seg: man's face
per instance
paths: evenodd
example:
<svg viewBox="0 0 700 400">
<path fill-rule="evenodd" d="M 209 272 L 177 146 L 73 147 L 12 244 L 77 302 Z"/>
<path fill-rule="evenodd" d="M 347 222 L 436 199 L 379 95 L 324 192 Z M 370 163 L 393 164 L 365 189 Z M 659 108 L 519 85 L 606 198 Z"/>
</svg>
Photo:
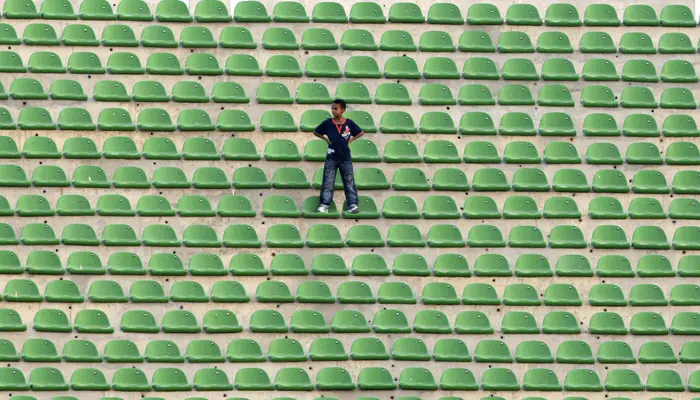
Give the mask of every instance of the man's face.
<svg viewBox="0 0 700 400">
<path fill-rule="evenodd" d="M 331 111 L 332 115 L 334 118 L 338 118 L 342 116 L 344 111 L 344 109 L 338 104 L 333 103 L 331 106 Z"/>
</svg>

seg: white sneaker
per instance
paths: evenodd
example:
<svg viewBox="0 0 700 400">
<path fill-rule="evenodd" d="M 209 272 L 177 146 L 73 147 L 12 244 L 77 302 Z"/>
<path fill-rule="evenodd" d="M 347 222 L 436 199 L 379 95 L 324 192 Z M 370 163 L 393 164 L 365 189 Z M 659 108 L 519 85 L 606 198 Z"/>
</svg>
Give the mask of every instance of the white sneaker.
<svg viewBox="0 0 700 400">
<path fill-rule="evenodd" d="M 317 212 L 322 213 L 328 213 L 329 211 L 329 206 L 325 205 L 319 205 L 318 209 L 317 207 Z"/>
<path fill-rule="evenodd" d="M 356 214 L 360 212 L 360 210 L 358 206 L 354 204 L 349 206 L 348 211 L 349 213 Z"/>
</svg>

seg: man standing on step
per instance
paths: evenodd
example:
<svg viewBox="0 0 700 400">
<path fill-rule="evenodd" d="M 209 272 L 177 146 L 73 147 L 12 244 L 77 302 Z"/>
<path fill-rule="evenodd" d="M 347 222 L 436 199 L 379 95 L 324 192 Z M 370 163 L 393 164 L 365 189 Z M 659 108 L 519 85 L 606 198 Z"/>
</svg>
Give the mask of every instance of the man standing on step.
<svg viewBox="0 0 700 400">
<path fill-rule="evenodd" d="M 328 147 L 323 176 L 318 212 L 327 213 L 333 200 L 336 171 L 339 169 L 343 184 L 349 213 L 359 213 L 357 190 L 355 186 L 353 168 L 349 144 L 364 135 L 360 127 L 351 120 L 342 116 L 346 110 L 346 102 L 341 99 L 337 99 L 332 102 L 331 111 L 333 117 L 322 122 L 314 131 L 315 136 L 324 140 L 328 143 Z"/>
</svg>

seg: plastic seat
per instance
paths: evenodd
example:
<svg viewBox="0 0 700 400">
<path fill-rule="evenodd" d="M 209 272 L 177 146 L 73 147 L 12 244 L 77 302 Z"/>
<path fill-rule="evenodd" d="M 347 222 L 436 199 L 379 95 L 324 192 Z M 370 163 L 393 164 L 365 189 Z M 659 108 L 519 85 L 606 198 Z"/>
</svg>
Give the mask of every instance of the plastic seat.
<svg viewBox="0 0 700 400">
<path fill-rule="evenodd" d="M 72 327 L 65 313 L 59 310 L 53 309 L 41 309 L 34 314 L 34 330 L 41 332 L 72 332 Z"/>
<path fill-rule="evenodd" d="M 534 105 L 535 101 L 532 96 L 532 95 L 525 85 L 508 84 L 510 85 L 504 85 L 500 90 L 498 96 L 498 101 L 499 105 Z"/>
<path fill-rule="evenodd" d="M 630 60 L 623 65 L 622 76 L 623 81 L 632 82 L 658 82 L 658 76 L 655 67 L 651 62 L 644 60 Z"/>
<path fill-rule="evenodd" d="M 396 56 L 388 58 L 384 65 L 384 77 L 391 79 L 419 79 L 421 75 L 418 69 L 416 62 L 413 58 L 401 56 Z"/>
<path fill-rule="evenodd" d="M 626 7 L 623 16 L 623 25 L 628 26 L 658 26 L 659 22 L 657 15 L 654 9 L 647 5 L 634 5 Z"/>
<path fill-rule="evenodd" d="M 380 42 L 380 49 L 387 51 L 409 51 L 413 52 L 417 51 L 417 48 L 410 33 L 402 30 L 390 30 L 383 33 Z"/>
<path fill-rule="evenodd" d="M 534 53 L 535 49 L 528 35 L 525 33 L 517 31 L 510 31 L 508 32 L 502 32 L 499 38 L 497 47 L 499 52 L 504 53 Z"/>
<path fill-rule="evenodd" d="M 655 54 L 657 51 L 651 38 L 646 33 L 634 32 L 626 32 L 621 38 L 619 47 L 622 54 Z"/>
<path fill-rule="evenodd" d="M 17 121 L 17 126 L 23 130 L 56 130 L 56 126 L 50 114 L 46 109 L 39 107 L 24 107 L 20 112 Z"/>
<path fill-rule="evenodd" d="M 541 25 L 542 21 L 536 8 L 529 4 L 517 4 L 509 7 L 506 14 L 506 24 L 513 25 Z"/>
<path fill-rule="evenodd" d="M 109 25 L 105 27 L 102 33 L 102 44 L 106 46 L 125 47 L 138 47 L 138 42 L 133 31 L 129 26 L 116 24 L 118 25 Z"/>
<path fill-rule="evenodd" d="M 404 85 L 396 83 L 385 83 L 378 86 L 375 95 L 375 101 L 377 104 L 400 105 L 410 105 L 412 102 L 410 94 Z M 382 119 L 389 118 L 384 116 L 383 115 Z M 396 112 L 388 112 L 390 113 L 398 113 Z M 383 114 L 387 116 L 387 113 Z M 411 131 L 406 133 L 412 133 Z M 393 115 L 395 114 L 388 114 Z"/>
<path fill-rule="evenodd" d="M 503 65 L 501 75 L 505 80 L 530 80 L 532 81 L 540 79 L 533 62 L 527 59 L 519 58 L 509 58 Z"/>
<path fill-rule="evenodd" d="M 32 45 L 54 46 L 60 44 L 55 30 L 51 25 L 39 23 L 33 23 L 26 26 L 23 33 L 23 44 Z"/>
</svg>

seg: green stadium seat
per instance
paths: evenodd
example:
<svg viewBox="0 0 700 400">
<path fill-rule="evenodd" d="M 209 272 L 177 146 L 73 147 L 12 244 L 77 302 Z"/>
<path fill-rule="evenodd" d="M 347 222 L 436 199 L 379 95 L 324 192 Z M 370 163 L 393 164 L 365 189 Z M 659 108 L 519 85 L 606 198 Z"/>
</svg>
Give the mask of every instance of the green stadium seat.
<svg viewBox="0 0 700 400">
<path fill-rule="evenodd" d="M 65 313 L 56 309 L 41 309 L 34 314 L 34 330 L 41 332 L 72 332 L 72 327 Z"/>
<path fill-rule="evenodd" d="M 525 85 L 512 84 L 508 84 L 501 87 L 498 96 L 498 101 L 499 105 L 534 105 L 535 101 L 532 96 L 529 89 Z"/>
<path fill-rule="evenodd" d="M 309 18 L 304 7 L 301 3 L 290 1 L 284 1 L 276 4 L 273 10 L 273 20 L 276 22 L 292 22 L 301 23 L 309 22 Z"/>
<path fill-rule="evenodd" d="M 574 65 L 569 60 L 561 58 L 549 58 L 542 64 L 541 75 L 543 80 L 548 81 L 578 81 L 579 76 L 575 69 Z"/>
<path fill-rule="evenodd" d="M 221 75 L 223 74 L 223 70 L 220 66 L 217 58 L 210 54 L 206 53 L 195 53 L 188 56 L 185 65 L 185 72 L 190 75 L 206 75 L 210 76 Z M 173 0 L 178 1 L 180 0 Z"/>
<path fill-rule="evenodd" d="M 562 107 L 574 107 L 574 100 L 569 89 L 562 85 L 554 84 L 550 84 L 542 87 L 537 96 L 537 104 L 541 106 Z"/>
<path fill-rule="evenodd" d="M 656 137 L 660 136 L 660 133 L 656 123 L 655 119 L 648 115 L 644 114 L 630 114 L 625 119 L 623 126 L 623 132 L 625 136 L 636 137 Z"/>
<path fill-rule="evenodd" d="M 163 0 L 157 4 L 155 12 L 156 20 L 160 22 L 191 22 L 193 19 L 189 12 L 187 4 L 178 0 Z"/>
<path fill-rule="evenodd" d="M 509 112 L 502 115 L 499 125 L 499 132 L 501 135 L 518 136 L 532 136 L 536 135 L 536 131 L 534 127 L 534 124 L 531 118 L 528 114 L 520 112 Z"/>
<path fill-rule="evenodd" d="M 3 22 L 0 26 L 0 44 L 13 45 L 17 45 L 21 43 L 21 40 L 18 38 L 16 30 L 11 25 Z M 2 52 L 8 54 L 17 54 L 12 52 Z"/>
<path fill-rule="evenodd" d="M 668 5 L 663 8 L 660 15 L 660 25 L 668 27 L 696 27 L 696 21 L 694 20 L 692 11 L 687 6 L 681 5 Z"/>
<path fill-rule="evenodd" d="M 389 13 L 389 22 L 396 23 L 425 23 L 425 18 L 422 13 L 420 8 L 416 4 L 408 3 L 396 3 L 391 6 Z"/>
<path fill-rule="evenodd" d="M 22 60 L 19 55 L 15 52 L 11 51 L 2 51 L 0 54 L 0 72 L 20 72 L 22 73 L 27 71 L 27 69 L 24 65 Z"/>
<path fill-rule="evenodd" d="M 697 107 L 697 104 L 693 95 L 691 92 L 683 88 L 668 88 L 662 92 L 660 103 L 661 108 L 689 109 L 693 109 Z"/>
<path fill-rule="evenodd" d="M 533 248 L 546 247 L 546 243 L 540 230 L 533 226 L 519 226 L 512 229 L 509 236 L 508 243 L 510 247 L 522 247 Z"/>
<path fill-rule="evenodd" d="M 517 346 L 514 359 L 520 363 L 554 363 L 554 358 L 550 350 L 546 343 L 540 341 L 533 340 L 529 341 L 523 341 Z"/>
<path fill-rule="evenodd" d="M 492 368 L 487 370 L 483 373 L 481 387 L 483 390 L 494 391 L 515 391 L 520 390 L 520 386 L 514 373 L 510 369 L 504 368 Z"/>
<path fill-rule="evenodd" d="M 569 341 L 564 341 L 559 345 L 556 358 L 558 363 L 585 364 L 593 364 L 594 360 L 591 349 L 589 344 L 584 341 L 576 341 L 573 340 Z"/>
<path fill-rule="evenodd" d="M 345 76 L 351 78 L 372 78 L 377 79 L 381 77 L 381 73 L 379 70 L 379 66 L 374 58 L 367 56 L 352 56 L 348 58 L 345 67 Z"/>
<path fill-rule="evenodd" d="M 393 56 L 386 60 L 384 67 L 384 77 L 391 79 L 419 79 L 421 75 L 415 60 L 412 58 L 404 56 Z"/>
<path fill-rule="evenodd" d="M 43 100 L 48 99 L 48 96 L 40 82 L 35 79 L 27 78 L 18 78 L 13 80 L 10 89 L 10 95 L 13 99 L 22 100 Z"/>
<path fill-rule="evenodd" d="M 671 249 L 664 232 L 661 228 L 650 226 L 642 226 L 637 228 L 636 228 L 633 234 L 632 243 L 633 248 L 638 249 Z"/>
<path fill-rule="evenodd" d="M 141 33 L 140 42 L 144 47 L 173 48 L 177 48 L 179 45 L 177 40 L 175 39 L 173 31 L 168 27 L 160 25 L 145 26 Z M 168 54 L 166 53 L 154 53 L 157 54 Z"/>
<path fill-rule="evenodd" d="M 134 368 L 128 368 L 120 368 L 116 370 L 112 378 L 112 388 L 117 391 L 130 391 L 151 390 L 152 386 L 148 382 L 147 376 L 142 370 Z"/>
<path fill-rule="evenodd" d="M 305 67 L 306 75 L 310 77 L 333 77 L 337 78 L 342 77 L 342 73 L 338 64 L 335 58 L 326 56 L 316 55 L 308 58 Z M 331 101 L 329 101 L 324 101 L 325 104 Z"/>
<path fill-rule="evenodd" d="M 586 153 L 586 161 L 590 164 L 600 164 L 604 165 L 608 164 L 613 165 L 621 165 L 623 162 L 619 149 L 614 144 L 599 142 L 598 143 L 594 143 L 588 146 Z"/>
<path fill-rule="evenodd" d="M 273 55 L 267 61 L 265 71 L 268 76 L 287 77 L 300 77 L 303 75 L 297 59 L 292 56 L 282 55 Z M 228 71 L 228 60 L 227 62 L 227 73 Z"/>
<path fill-rule="evenodd" d="M 457 69 L 457 66 L 452 59 L 445 57 L 433 57 L 426 60 L 423 70 L 425 78 L 430 79 L 460 79 L 460 74 Z"/>
<path fill-rule="evenodd" d="M 427 52 L 453 52 L 457 50 L 449 34 L 443 31 L 429 31 L 422 34 L 420 39 L 419 46 L 420 51 Z M 453 5 L 445 4 L 451 6 Z"/>
<path fill-rule="evenodd" d="M 552 4 L 546 9 L 545 20 L 545 25 L 550 26 L 565 26 L 570 27 L 577 26 L 581 26 L 582 23 L 575 5 L 565 4 Z"/>
<path fill-rule="evenodd" d="M 123 332 L 150 333 L 157 333 L 161 330 L 156 324 L 155 318 L 153 316 L 150 312 L 141 310 L 128 310 L 123 314 L 121 322 L 121 328 Z"/>
<path fill-rule="evenodd" d="M 221 350 L 215 342 L 208 340 L 194 340 L 189 342 L 186 350 L 185 357 L 186 360 L 191 363 L 217 363 L 224 362 L 225 358 L 221 353 Z"/>
<path fill-rule="evenodd" d="M 651 6 L 645 5 L 633 5 L 625 8 L 623 16 L 623 25 L 628 26 L 659 26 L 659 21 L 656 12 Z"/>
<path fill-rule="evenodd" d="M 599 85 L 589 85 L 584 88 L 581 95 L 581 102 L 584 107 L 617 107 L 618 103 L 617 99 L 612 91 L 607 86 Z"/>
<path fill-rule="evenodd" d="M 661 35 L 659 39 L 658 46 L 659 53 L 664 54 L 693 54 L 696 50 L 691 42 L 689 37 L 686 34 L 677 32 L 668 32 Z"/>
<path fill-rule="evenodd" d="M 573 48 L 569 40 L 567 35 L 561 32 L 544 32 L 539 36 L 537 44 L 537 51 L 541 53 L 573 53 Z"/>
<path fill-rule="evenodd" d="M 577 148 L 573 145 L 569 143 L 561 141 L 549 142 L 543 151 L 544 161 L 549 164 L 581 164 L 581 157 L 579 156 Z"/>
<path fill-rule="evenodd" d="M 562 387 L 557 376 L 552 370 L 544 368 L 535 368 L 527 371 L 523 377 L 523 389 L 526 390 L 560 391 Z"/>
<path fill-rule="evenodd" d="M 125 47 L 138 47 L 138 42 L 133 31 L 129 26 L 117 24 L 118 25 L 109 25 L 105 27 L 102 33 L 102 43 L 104 46 Z"/>
<path fill-rule="evenodd" d="M 499 37 L 497 48 L 500 53 L 534 53 L 535 49 L 528 35 L 525 33 L 517 31 L 510 31 L 506 32 L 502 32 Z"/>
<path fill-rule="evenodd" d="M 539 78 L 534 64 L 530 60 L 519 58 L 510 58 L 504 62 L 501 74 L 504 80 L 538 80 Z"/>
<path fill-rule="evenodd" d="M 56 124 L 54 123 L 50 114 L 45 108 L 39 107 L 25 107 L 21 109 L 18 118 L 17 125 L 20 129 L 29 130 L 56 130 Z"/>
<path fill-rule="evenodd" d="M 672 60 L 667 62 L 662 66 L 661 77 L 662 82 L 694 83 L 698 81 L 698 77 L 692 64 L 684 60 Z"/>
<path fill-rule="evenodd" d="M 467 31 L 464 31 L 460 36 L 458 44 L 460 51 L 467 52 L 495 52 L 496 48 L 489 34 L 481 30 L 471 30 Z"/>
<path fill-rule="evenodd" d="M 232 275 L 250 276 L 267 275 L 267 271 L 264 266 L 261 259 L 256 255 L 240 253 L 232 257 L 229 265 Z"/>
<path fill-rule="evenodd" d="M 587 7 L 584 14 L 584 25 L 589 26 L 620 26 L 620 21 L 618 17 L 617 12 L 614 7 L 608 4 L 592 4 Z"/>
<path fill-rule="evenodd" d="M 402 30 L 390 30 L 383 33 L 380 42 L 380 49 L 387 51 L 408 51 L 413 52 L 417 51 L 417 48 L 410 33 Z"/>
<path fill-rule="evenodd" d="M 350 10 L 349 19 L 351 23 L 358 23 L 381 24 L 386 23 L 386 18 L 381 8 L 377 3 L 371 2 L 360 2 L 353 5 Z"/>
<path fill-rule="evenodd" d="M 661 315 L 654 312 L 641 312 L 633 315 L 630 324 L 630 332 L 634 335 L 666 335 L 669 331 Z"/>
<path fill-rule="evenodd" d="M 62 195 L 58 200 L 56 206 L 57 214 L 61 216 L 82 216 L 95 215 L 95 210 L 91 208 L 89 201 L 83 195 Z"/>
<path fill-rule="evenodd" d="M 491 4 L 485 3 L 481 4 L 474 4 L 469 7 L 466 19 L 468 24 L 473 25 L 501 25 L 504 21 L 497 7 Z"/>
<path fill-rule="evenodd" d="M 269 83 L 261 83 L 257 89 L 256 99 L 259 103 L 266 104 L 292 104 L 293 100 L 288 89 L 284 84 L 267 82 Z"/>
<path fill-rule="evenodd" d="M 615 66 L 611 61 L 604 59 L 591 58 L 584 63 L 583 70 L 583 77 L 584 81 L 618 81 L 620 78 L 616 71 Z"/>
<path fill-rule="evenodd" d="M 384 344 L 381 340 L 373 338 L 360 338 L 353 341 L 351 349 L 351 358 L 354 360 L 388 360 L 389 356 Z"/>
<path fill-rule="evenodd" d="M 302 36 L 301 47 L 305 50 L 335 50 L 338 48 L 338 44 L 335 39 L 332 32 L 323 28 L 311 28 L 305 30 Z"/>
<path fill-rule="evenodd" d="M 87 100 L 87 96 L 83 90 L 82 86 L 76 81 L 70 80 L 55 80 L 50 87 L 50 98 L 58 100 L 64 100 L 85 101 Z M 88 118 L 90 114 L 83 110 L 85 109 L 72 108 L 74 110 L 82 110 Z M 80 125 L 74 121 L 75 127 Z M 92 129 L 94 131 L 94 123 Z M 84 119 L 83 117 L 78 120 Z"/>
<path fill-rule="evenodd" d="M 167 94 L 164 86 L 160 82 L 154 81 L 139 81 L 134 84 L 132 91 L 133 100 L 140 102 L 167 102 L 171 99 Z"/>
<path fill-rule="evenodd" d="M 470 85 L 466 85 L 461 87 L 459 94 L 459 103 L 462 105 L 495 105 L 496 103 L 490 90 L 485 85 L 474 84 Z M 469 112 L 464 114 L 464 116 L 471 115 L 473 116 L 482 114 L 488 116 L 487 114 L 478 112 Z"/>
<path fill-rule="evenodd" d="M 606 341 L 601 344 L 598 350 L 597 358 L 598 362 L 606 364 L 626 364 L 635 363 L 636 361 L 631 348 L 625 341 Z"/>
<path fill-rule="evenodd" d="M 238 22 L 271 22 L 271 17 L 267 13 L 265 6 L 261 3 L 257 1 L 244 1 L 235 4 L 233 15 L 234 19 Z"/>
<path fill-rule="evenodd" d="M 185 70 L 181 67 L 179 59 L 171 53 L 152 53 L 149 57 L 146 64 L 146 71 L 152 74 L 161 75 L 183 75 Z"/>
<path fill-rule="evenodd" d="M 451 91 L 447 86 L 440 84 L 434 84 L 430 83 L 422 86 L 419 95 L 420 103 L 426 105 L 455 105 L 456 101 L 453 96 Z M 462 90 L 460 90 L 460 101 L 462 97 Z"/>
<path fill-rule="evenodd" d="M 271 50 L 295 50 L 299 48 L 299 44 L 297 42 L 293 32 L 286 28 L 269 28 L 264 32 L 262 40 L 263 48 Z"/>
<path fill-rule="evenodd" d="M 658 82 L 658 75 L 654 66 L 651 62 L 644 60 L 630 60 L 625 63 L 623 67 L 622 76 L 623 81 L 632 82 Z"/>
<path fill-rule="evenodd" d="M 96 101 L 130 101 L 131 98 L 122 82 L 104 80 L 103 81 L 97 82 L 93 90 L 93 95 Z M 110 113 L 114 114 L 122 110 L 117 108 L 107 109 L 100 113 L 100 117 L 104 115 L 103 119 L 107 119 L 108 116 L 115 121 L 108 121 L 113 123 L 122 122 L 113 115 L 109 115 Z M 126 116 L 122 116 L 122 119 L 127 119 L 124 117 L 128 117 L 129 122 L 130 118 L 127 112 Z M 109 125 L 105 125 L 106 129 L 110 127 Z M 128 124 L 123 128 L 128 129 Z"/>
<path fill-rule="evenodd" d="M 40 14 L 37 12 L 36 7 L 33 2 L 27 2 L 15 0 L 13 1 L 8 1 L 3 7 L 3 16 L 9 19 L 36 19 L 40 18 Z"/>
<path fill-rule="evenodd" d="M 190 27 L 186 27 L 181 31 L 180 40 L 180 46 L 187 48 L 215 48 L 218 44 L 210 30 L 206 28 L 191 26 Z"/>
<path fill-rule="evenodd" d="M 148 6 L 144 1 L 138 0 L 127 0 L 123 2 L 120 2 L 117 6 L 117 17 L 119 20 L 140 21 L 152 21 L 153 17 Z"/>
<path fill-rule="evenodd" d="M 396 360 L 415 361 L 427 361 L 431 358 L 426 345 L 422 340 L 415 338 L 398 338 L 394 343 L 392 348 L 391 355 L 392 359 Z"/>
<path fill-rule="evenodd" d="M 586 369 L 575 369 L 568 372 L 565 379 L 564 389 L 567 391 L 575 391 L 598 392 L 602 391 L 603 387 L 601 383 L 598 375 L 595 371 Z"/>
<path fill-rule="evenodd" d="M 404 85 L 396 83 L 385 83 L 378 86 L 375 95 L 375 101 L 377 104 L 400 105 L 410 105 L 412 102 L 409 91 Z"/>
<path fill-rule="evenodd" d="M 104 74 L 106 71 L 97 55 L 91 52 L 73 52 L 68 60 L 68 72 L 75 74 Z M 112 100 L 103 100 L 97 98 L 97 87 L 108 84 L 103 82 L 111 82 L 109 81 L 97 82 L 95 89 L 96 100 L 101 101 L 114 101 Z"/>
<path fill-rule="evenodd" d="M 23 35 L 23 43 L 27 45 L 54 46 L 59 45 L 60 43 L 55 30 L 51 25 L 39 23 L 32 23 L 25 27 Z"/>
<path fill-rule="evenodd" d="M 465 112 L 459 124 L 459 129 L 462 134 L 469 135 L 495 135 L 496 131 L 491 116 L 484 112 L 473 111 L 475 112 Z"/>
<path fill-rule="evenodd" d="M 621 37 L 619 46 L 620 50 L 620 53 L 627 54 L 656 54 L 656 49 L 650 36 L 645 33 L 637 32 L 627 32 Z"/>
<path fill-rule="evenodd" d="M 604 32 L 587 32 L 582 35 L 579 45 L 579 47 L 582 53 L 616 53 L 617 49 L 610 35 Z M 653 47 L 653 43 L 649 43 Z"/>
<path fill-rule="evenodd" d="M 189 383 L 183 371 L 177 368 L 160 368 L 154 371 L 151 383 L 154 390 L 161 391 L 188 391 L 192 389 L 192 387 Z"/>
<path fill-rule="evenodd" d="M 208 0 L 197 3 L 194 14 L 195 19 L 199 22 L 231 22 L 232 17 L 224 3 L 217 0 Z"/>
<path fill-rule="evenodd" d="M 534 26 L 542 25 L 542 20 L 537 10 L 533 5 L 527 4 L 516 4 L 509 7 L 506 14 L 506 24 L 513 25 L 536 25 Z"/>
<path fill-rule="evenodd" d="M 107 61 L 107 71 L 112 74 L 144 74 L 145 70 L 142 66 L 140 60 L 135 54 L 127 52 L 114 52 L 109 57 Z"/>
<path fill-rule="evenodd" d="M 347 50 L 356 50 L 375 51 L 379 48 L 377 45 L 373 36 L 369 31 L 362 29 L 348 29 L 342 34 L 340 44 L 342 49 Z M 361 57 L 357 60 L 362 60 L 364 61 L 369 59 L 374 60 L 369 57 Z M 346 69 L 347 71 L 347 64 Z"/>
</svg>

